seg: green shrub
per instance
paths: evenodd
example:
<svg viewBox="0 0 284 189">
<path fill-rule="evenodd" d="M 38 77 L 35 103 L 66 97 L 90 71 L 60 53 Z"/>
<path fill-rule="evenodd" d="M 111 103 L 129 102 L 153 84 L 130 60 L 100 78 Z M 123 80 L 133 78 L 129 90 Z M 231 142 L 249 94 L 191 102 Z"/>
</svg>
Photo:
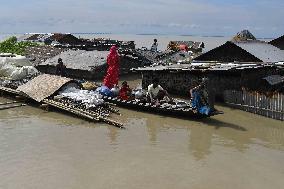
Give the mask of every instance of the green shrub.
<svg viewBox="0 0 284 189">
<path fill-rule="evenodd" d="M 17 42 L 17 38 L 14 36 L 13 36 L 4 41 L 0 43 L 0 53 L 11 53 L 20 55 L 24 55 L 25 53 L 26 48 L 29 47 L 34 46 L 38 46 L 38 44 L 33 42 L 21 41 L 23 42 Z"/>
</svg>

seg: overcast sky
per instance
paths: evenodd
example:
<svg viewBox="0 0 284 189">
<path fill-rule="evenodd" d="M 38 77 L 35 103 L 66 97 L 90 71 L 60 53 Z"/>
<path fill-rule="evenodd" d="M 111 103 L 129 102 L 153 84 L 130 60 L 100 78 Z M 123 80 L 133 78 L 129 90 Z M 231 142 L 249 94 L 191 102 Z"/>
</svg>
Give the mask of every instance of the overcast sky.
<svg viewBox="0 0 284 189">
<path fill-rule="evenodd" d="M 195 35 L 220 35 L 231 36 L 239 31 L 243 29 L 248 29 L 257 37 L 276 37 L 284 34 L 284 26 L 283 22 L 284 14 L 284 0 L 183 0 L 43 0 L 0 0 L 0 33 L 50 32 L 68 32 L 75 33 L 84 32 L 88 33 L 95 32 L 135 34 L 149 33 L 147 34 L 172 34 Z"/>
</svg>

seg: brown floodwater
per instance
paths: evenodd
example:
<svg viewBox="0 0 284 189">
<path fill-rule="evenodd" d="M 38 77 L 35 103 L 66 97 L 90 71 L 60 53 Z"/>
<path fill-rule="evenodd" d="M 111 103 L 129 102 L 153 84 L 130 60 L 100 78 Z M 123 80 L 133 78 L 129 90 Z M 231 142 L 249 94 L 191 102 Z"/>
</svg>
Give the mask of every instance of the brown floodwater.
<svg viewBox="0 0 284 189">
<path fill-rule="evenodd" d="M 34 107 L 28 106 L 0 111 L 0 189 L 29 189 L 33 188 L 48 189 L 58 188 L 63 189 L 108 189 L 112 188 L 119 189 L 181 189 L 196 188 L 225 189 L 229 188 L 240 189 L 279 189 L 284 187 L 284 123 L 249 113 L 221 106 L 216 107 L 225 112 L 225 114 L 202 120 L 189 120 L 161 116 L 135 111 L 120 109 L 122 116 L 114 118 L 121 120 L 127 129 L 123 130 L 101 123 L 92 123 L 67 115 L 56 112 L 47 112 Z M 4 98 L 0 98 L 0 102 L 9 101 Z M 129 84 L 134 85 L 134 80 Z"/>
</svg>

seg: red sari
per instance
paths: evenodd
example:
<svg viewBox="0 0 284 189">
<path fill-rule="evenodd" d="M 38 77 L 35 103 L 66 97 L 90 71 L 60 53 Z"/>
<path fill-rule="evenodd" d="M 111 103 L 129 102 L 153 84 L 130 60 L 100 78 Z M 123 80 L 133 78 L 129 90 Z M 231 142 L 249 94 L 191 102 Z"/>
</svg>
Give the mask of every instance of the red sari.
<svg viewBox="0 0 284 189">
<path fill-rule="evenodd" d="M 128 94 L 132 91 L 131 90 L 128 85 L 124 85 L 126 86 L 122 86 L 122 88 L 121 88 L 119 93 L 119 97 L 124 100 L 128 100 L 129 98 Z"/>
<path fill-rule="evenodd" d="M 110 50 L 110 52 L 107 58 L 107 62 L 108 66 L 107 72 L 104 78 L 104 85 L 108 87 L 110 89 L 114 87 L 114 85 L 118 85 L 119 75 L 119 55 L 118 55 L 116 46 L 112 46 Z"/>
</svg>

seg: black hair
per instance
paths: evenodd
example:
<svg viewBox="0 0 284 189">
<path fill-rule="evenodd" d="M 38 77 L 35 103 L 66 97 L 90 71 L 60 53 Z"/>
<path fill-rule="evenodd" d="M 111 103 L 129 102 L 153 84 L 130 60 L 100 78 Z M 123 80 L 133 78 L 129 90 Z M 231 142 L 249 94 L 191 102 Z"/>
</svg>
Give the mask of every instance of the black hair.
<svg viewBox="0 0 284 189">
<path fill-rule="evenodd" d="M 159 81 L 159 79 L 158 78 L 154 78 L 153 81 L 153 83 L 158 83 Z"/>
<path fill-rule="evenodd" d="M 157 39 L 154 39 L 154 42 L 157 42 Z"/>
</svg>

